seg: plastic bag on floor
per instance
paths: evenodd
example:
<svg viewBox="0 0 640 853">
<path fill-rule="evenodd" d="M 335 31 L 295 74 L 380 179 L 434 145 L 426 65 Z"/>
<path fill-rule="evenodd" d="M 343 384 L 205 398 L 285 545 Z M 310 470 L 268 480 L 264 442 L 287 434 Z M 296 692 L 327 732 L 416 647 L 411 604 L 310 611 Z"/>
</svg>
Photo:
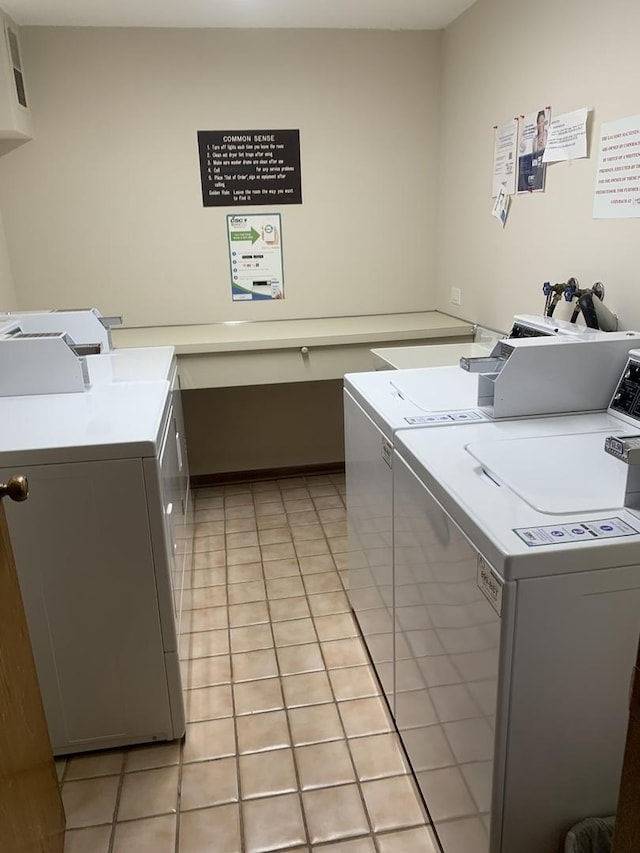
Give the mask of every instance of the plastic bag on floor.
<svg viewBox="0 0 640 853">
<path fill-rule="evenodd" d="M 588 818 L 575 825 L 567 834 L 565 841 L 564 853 L 611 853 L 615 817 L 606 818 Z"/>
</svg>

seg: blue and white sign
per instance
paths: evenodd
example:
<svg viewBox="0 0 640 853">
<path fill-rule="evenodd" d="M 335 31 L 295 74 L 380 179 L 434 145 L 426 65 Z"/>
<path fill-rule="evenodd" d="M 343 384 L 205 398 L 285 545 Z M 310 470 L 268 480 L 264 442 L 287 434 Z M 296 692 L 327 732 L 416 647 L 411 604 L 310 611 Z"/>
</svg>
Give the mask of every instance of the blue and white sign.
<svg viewBox="0 0 640 853">
<path fill-rule="evenodd" d="M 513 529 L 515 533 L 530 547 L 534 547 L 546 545 L 555 545 L 597 539 L 617 538 L 637 535 L 640 531 L 635 529 L 620 518 L 615 517 L 586 522 L 576 522 L 566 525 L 550 525 L 538 527 Z"/>
</svg>

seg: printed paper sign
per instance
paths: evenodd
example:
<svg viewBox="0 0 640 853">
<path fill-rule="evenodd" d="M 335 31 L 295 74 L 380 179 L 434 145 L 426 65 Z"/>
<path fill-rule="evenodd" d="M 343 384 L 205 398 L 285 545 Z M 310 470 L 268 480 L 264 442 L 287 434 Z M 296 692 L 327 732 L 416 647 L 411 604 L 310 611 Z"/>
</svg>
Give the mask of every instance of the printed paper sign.
<svg viewBox="0 0 640 853">
<path fill-rule="evenodd" d="M 593 218 L 631 218 L 640 217 L 640 115 L 603 124 L 601 130 L 600 144 L 593 213 Z"/>
<path fill-rule="evenodd" d="M 227 215 L 227 224 L 232 291 L 232 301 L 284 299 L 281 220 L 279 214 L 265 214 L 263 215 Z"/>
<path fill-rule="evenodd" d="M 530 547 L 565 544 L 600 539 L 618 538 L 636 535 L 640 532 L 618 517 L 614 517 L 588 522 L 577 522 L 569 524 L 549 525 L 539 527 L 514 529 L 515 533 Z"/>
<path fill-rule="evenodd" d="M 543 163 L 563 161 L 572 159 L 585 158 L 587 154 L 586 124 L 588 113 L 586 107 L 554 118 L 550 122 L 548 137 L 543 156 Z"/>
</svg>

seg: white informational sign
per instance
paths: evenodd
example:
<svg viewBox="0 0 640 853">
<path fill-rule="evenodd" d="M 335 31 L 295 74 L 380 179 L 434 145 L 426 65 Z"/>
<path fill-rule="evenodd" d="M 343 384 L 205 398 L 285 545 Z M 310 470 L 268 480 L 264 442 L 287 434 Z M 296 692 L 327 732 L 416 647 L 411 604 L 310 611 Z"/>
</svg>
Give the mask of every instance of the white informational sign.
<svg viewBox="0 0 640 853">
<path fill-rule="evenodd" d="M 601 128 L 600 143 L 593 212 L 593 218 L 629 218 L 640 217 L 640 114 L 603 124 Z"/>
<path fill-rule="evenodd" d="M 492 198 L 497 197 L 502 189 L 509 195 L 514 194 L 516 189 L 517 132 L 518 128 L 517 118 L 495 129 L 492 192 Z"/>
<path fill-rule="evenodd" d="M 587 157 L 587 146 L 586 125 L 588 113 L 588 108 L 582 108 L 553 118 L 550 123 L 547 141 L 543 156 L 543 163 L 564 161 Z"/>
<path fill-rule="evenodd" d="M 494 202 L 492 210 L 492 215 L 499 220 L 504 228 L 508 214 L 510 201 L 510 197 L 504 188 L 501 188 Z"/>
<path fill-rule="evenodd" d="M 598 539 L 609 539 L 637 535 L 639 531 L 634 528 L 619 517 L 613 517 L 593 521 L 583 522 L 579 521 L 571 524 L 549 525 L 530 528 L 513 528 L 514 532 L 530 547 L 549 545 L 558 545 Z"/>
<path fill-rule="evenodd" d="M 232 292 L 232 301 L 284 299 L 282 248 L 282 238 L 280 214 L 257 214 L 255 215 L 227 215 L 227 225 Z"/>
<path fill-rule="evenodd" d="M 517 193 L 544 191 L 545 183 L 546 164 L 542 161 L 546 145 L 550 118 L 550 108 L 546 107 L 522 117 L 520 136 L 518 147 L 518 172 Z"/>
</svg>

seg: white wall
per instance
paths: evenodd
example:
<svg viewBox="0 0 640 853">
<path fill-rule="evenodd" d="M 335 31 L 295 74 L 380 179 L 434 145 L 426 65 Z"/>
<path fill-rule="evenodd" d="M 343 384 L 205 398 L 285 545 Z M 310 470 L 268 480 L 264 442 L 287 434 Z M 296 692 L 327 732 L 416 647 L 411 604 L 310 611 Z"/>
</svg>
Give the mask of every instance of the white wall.
<svg viewBox="0 0 640 853">
<path fill-rule="evenodd" d="M 198 323 L 237 319 L 274 319 L 430 310 L 435 307 L 435 239 L 441 32 L 188 30 L 23 28 L 20 35 L 36 137 L 0 159 L 0 198 L 20 308 L 97 306 L 105 313 L 123 313 L 128 325 Z M 304 204 L 281 206 L 285 273 L 285 301 L 253 304 L 231 303 L 225 217 L 228 212 L 271 212 L 273 208 L 202 208 L 196 131 L 201 130 L 283 129 L 300 128 Z"/>
<path fill-rule="evenodd" d="M 0 212 L 0 312 L 10 311 L 14 310 L 18 307 L 17 302 L 13 278 L 5 236 L 4 225 L 1 210 Z"/>
<path fill-rule="evenodd" d="M 640 113 L 640 54 L 634 39 L 640 28 L 640 4 L 635 0 L 538 0 L 530 4 L 515 0 L 479 0 L 445 31 L 443 42 L 443 100 L 438 269 L 438 308 L 504 330 L 515 311 L 542 312 L 544 304 L 541 288 L 543 281 L 563 282 L 575 275 L 584 288 L 601 279 L 607 288 L 606 302 L 616 309 L 623 328 L 640 328 L 639 256 L 640 220 L 592 220 L 592 210 L 600 123 Z M 546 192 L 515 196 L 505 229 L 490 215 L 493 126 L 548 105 L 556 115 L 584 106 L 592 108 L 589 159 L 547 166 Z M 451 287 L 462 288 L 462 305 L 455 309 L 449 301 Z"/>
</svg>

